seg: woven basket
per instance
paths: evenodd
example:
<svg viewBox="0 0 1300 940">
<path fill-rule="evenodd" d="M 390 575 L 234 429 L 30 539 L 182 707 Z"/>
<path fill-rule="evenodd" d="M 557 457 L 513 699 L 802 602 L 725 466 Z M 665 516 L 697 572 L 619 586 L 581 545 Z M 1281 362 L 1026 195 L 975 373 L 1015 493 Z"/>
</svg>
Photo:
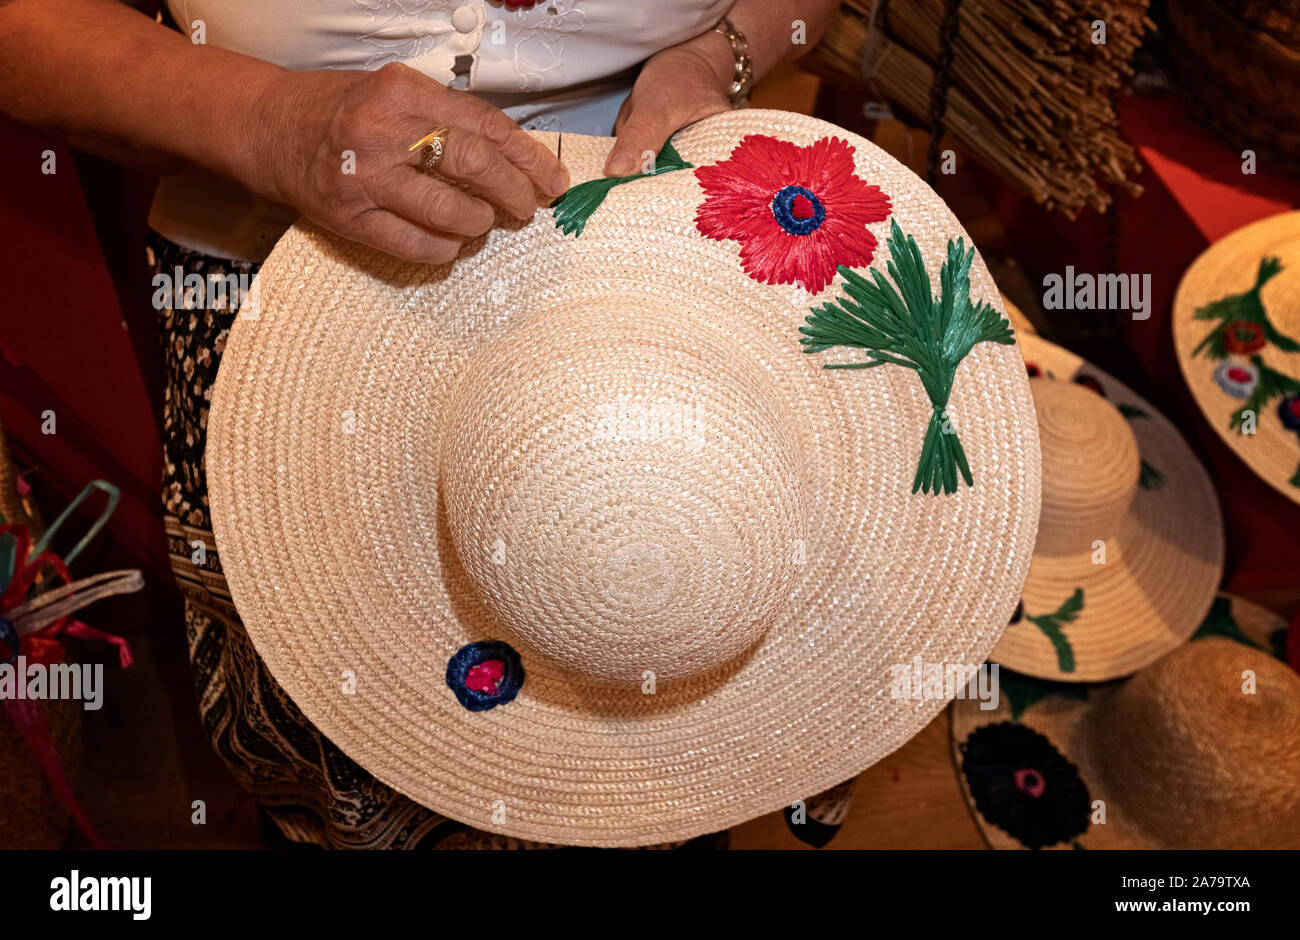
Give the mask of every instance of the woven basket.
<svg viewBox="0 0 1300 940">
<path fill-rule="evenodd" d="M 1179 92 L 1189 109 L 1234 148 L 1253 149 L 1263 160 L 1289 170 L 1300 170 L 1300 44 L 1278 38 L 1271 32 L 1251 25 L 1218 0 L 1181 0 L 1168 7 L 1171 60 L 1179 80 Z M 1251 3 L 1246 8 L 1256 21 L 1271 4 Z M 1273 9 L 1278 24 L 1288 23 L 1287 14 Z M 1300 3 L 1290 0 L 1282 9 L 1300 8 Z M 1289 29 L 1294 29 L 1300 20 L 1291 19 Z"/>
<path fill-rule="evenodd" d="M 71 818 L 63 806 L 52 794 L 40 763 L 25 742 L 4 708 L 0 706 L 0 849 L 56 849 L 63 846 Z M 75 786 L 80 766 L 82 750 L 81 705 L 74 700 L 41 702 L 57 754 L 71 783 Z M 6 524 L 26 524 L 36 538 L 43 532 L 43 525 L 26 510 L 17 490 L 17 473 L 0 424 L 0 508 Z"/>
</svg>

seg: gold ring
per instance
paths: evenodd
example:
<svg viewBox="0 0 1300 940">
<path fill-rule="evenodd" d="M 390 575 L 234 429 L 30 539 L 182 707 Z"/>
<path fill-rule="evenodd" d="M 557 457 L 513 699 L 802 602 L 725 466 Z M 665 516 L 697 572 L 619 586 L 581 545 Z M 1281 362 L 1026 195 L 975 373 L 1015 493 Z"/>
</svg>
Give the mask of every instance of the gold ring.
<svg viewBox="0 0 1300 940">
<path fill-rule="evenodd" d="M 448 128 L 440 125 L 418 140 L 407 149 L 409 153 L 423 148 L 424 154 L 422 165 L 426 169 L 433 170 L 443 156 Z"/>
</svg>

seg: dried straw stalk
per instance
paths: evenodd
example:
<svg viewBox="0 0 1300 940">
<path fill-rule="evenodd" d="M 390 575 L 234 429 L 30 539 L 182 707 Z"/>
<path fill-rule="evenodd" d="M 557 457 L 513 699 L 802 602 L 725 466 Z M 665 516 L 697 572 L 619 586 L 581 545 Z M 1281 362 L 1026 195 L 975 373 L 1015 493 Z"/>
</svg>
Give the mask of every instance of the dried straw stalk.
<svg viewBox="0 0 1300 940">
<path fill-rule="evenodd" d="M 1133 148 L 1120 137 L 1113 99 L 1132 73 L 1130 61 L 1150 23 L 1146 0 L 966 0 L 960 5 L 944 127 L 971 155 L 1038 201 L 1073 218 L 1086 205 L 1104 212 L 1117 189 L 1137 194 L 1141 189 L 1126 176 L 1138 166 Z M 813 69 L 831 80 L 866 83 L 902 109 L 928 122 L 946 0 L 898 0 L 881 4 L 874 36 L 869 34 L 872 0 L 843 0 L 840 15 L 810 60 Z M 1093 43 L 1093 22 L 1105 22 L 1106 43 Z"/>
</svg>

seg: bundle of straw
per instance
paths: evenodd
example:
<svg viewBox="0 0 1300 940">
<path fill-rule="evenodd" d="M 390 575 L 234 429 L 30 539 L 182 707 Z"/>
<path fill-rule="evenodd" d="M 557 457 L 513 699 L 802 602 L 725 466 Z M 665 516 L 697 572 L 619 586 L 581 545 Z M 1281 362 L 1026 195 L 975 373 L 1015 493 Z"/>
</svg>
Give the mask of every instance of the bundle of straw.
<svg viewBox="0 0 1300 940">
<path fill-rule="evenodd" d="M 934 123 L 936 104 L 944 128 L 969 154 L 1039 202 L 1073 217 L 1087 205 L 1104 212 L 1117 189 L 1136 194 L 1142 190 L 1126 176 L 1138 166 L 1133 148 L 1119 136 L 1113 97 L 1133 72 L 1129 62 L 1152 23 L 1146 16 L 1148 0 L 963 0 L 876 0 L 872 27 L 873 0 L 844 0 L 839 16 L 805 64 L 827 80 L 871 85 L 878 94 L 928 124 Z M 1095 21 L 1105 23 L 1105 44 L 1094 42 Z M 945 16 L 955 9 L 956 18 L 945 31 Z M 937 75 L 941 94 L 934 95 Z"/>
</svg>

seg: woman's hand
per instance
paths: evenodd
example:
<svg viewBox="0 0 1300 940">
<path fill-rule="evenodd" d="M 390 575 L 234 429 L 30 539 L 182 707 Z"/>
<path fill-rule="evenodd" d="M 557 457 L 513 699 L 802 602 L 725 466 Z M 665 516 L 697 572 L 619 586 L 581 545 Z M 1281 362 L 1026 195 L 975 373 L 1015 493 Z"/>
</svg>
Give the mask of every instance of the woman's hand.
<svg viewBox="0 0 1300 940">
<path fill-rule="evenodd" d="M 259 107 L 251 109 L 249 134 L 255 142 L 240 175 L 246 185 L 263 196 L 292 205 L 312 220 L 340 234 L 407 260 L 444 264 L 456 256 L 464 238 L 482 235 L 495 223 L 494 205 L 521 219 L 532 218 L 540 192 L 554 198 L 569 187 L 569 175 L 557 158 L 500 111 L 467 93 L 449 88 L 409 67 L 393 63 L 376 71 L 332 70 L 286 73 L 267 83 L 258 95 Z M 440 180 L 420 168 L 424 153 L 408 153 L 408 147 L 440 124 L 448 127 L 443 156 L 436 166 Z"/>
<path fill-rule="evenodd" d="M 618 139 L 608 158 L 604 169 L 607 176 L 625 176 L 642 171 L 647 160 L 652 167 L 655 156 L 669 137 L 683 126 L 731 108 L 727 92 L 731 83 L 735 60 L 727 39 L 717 32 L 710 31 L 687 42 L 661 51 L 647 60 L 619 113 L 615 128 Z"/>
</svg>

